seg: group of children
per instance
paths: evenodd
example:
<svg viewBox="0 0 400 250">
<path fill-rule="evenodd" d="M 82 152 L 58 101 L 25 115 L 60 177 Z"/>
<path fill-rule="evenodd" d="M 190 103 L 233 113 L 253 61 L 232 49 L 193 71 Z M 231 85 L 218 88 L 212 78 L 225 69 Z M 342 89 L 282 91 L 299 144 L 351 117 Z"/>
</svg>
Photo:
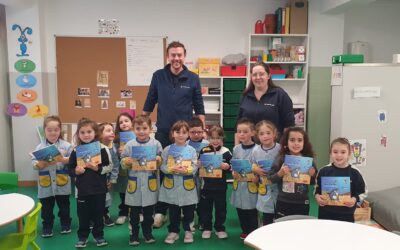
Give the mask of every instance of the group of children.
<svg viewBox="0 0 400 250">
<path fill-rule="evenodd" d="M 43 121 L 46 141 L 37 146 L 36 150 L 54 144 L 63 156 L 54 166 L 33 157 L 33 164 L 38 173 L 38 192 L 40 201 L 43 205 L 42 212 L 43 227 L 42 237 L 52 237 L 54 220 L 53 209 L 56 201 L 58 206 L 62 234 L 71 233 L 71 223 L 69 197 L 71 193 L 71 181 L 75 182 L 76 189 L 77 211 L 79 220 L 78 239 L 74 247 L 85 248 L 91 230 L 98 247 L 108 244 L 104 237 L 104 225 L 113 226 L 108 209 L 111 205 L 110 187 L 120 195 L 119 216 L 115 223 L 123 224 L 129 215 L 130 231 L 129 244 L 135 246 L 140 245 L 139 228 L 141 224 L 144 243 L 154 243 L 155 239 L 152 234 L 155 206 L 158 201 L 168 203 L 169 217 L 168 235 L 163 242 L 172 244 L 179 239 L 180 222 L 182 222 L 185 244 L 194 242 L 190 224 L 194 221 L 195 210 L 199 218 L 199 224 L 202 228 L 202 238 L 207 239 L 211 237 L 213 229 L 212 218 L 215 209 L 214 227 L 216 236 L 220 239 L 228 238 L 224 224 L 227 213 L 227 174 L 231 172 L 234 179 L 230 203 L 236 208 L 242 232 L 240 236 L 243 240 L 251 232 L 259 227 L 258 214 L 262 212 L 262 225 L 272 224 L 275 218 L 291 215 L 309 215 L 309 185 L 284 181 L 284 175 L 291 171 L 284 163 L 285 155 L 314 157 L 314 153 L 306 132 L 302 128 L 296 127 L 287 128 L 277 144 L 278 135 L 276 127 L 270 121 L 262 121 L 255 125 L 250 120 L 243 118 L 237 122 L 236 130 L 240 143 L 234 147 L 232 155 L 223 145 L 224 131 L 220 126 L 212 126 L 207 133 L 207 140 L 203 139 L 204 134 L 202 121 L 195 117 L 191 122 L 177 121 L 170 130 L 170 138 L 173 144 L 163 149 L 160 142 L 150 136 L 152 124 L 149 117 L 140 115 L 134 119 L 127 113 L 121 113 L 117 119 L 115 131 L 111 123 L 99 124 L 83 117 L 79 122 L 75 136 L 75 145 L 81 145 L 101 141 L 101 163 L 96 165 L 88 161 L 83 168 L 77 164 L 76 149 L 69 143 L 63 140 L 61 134 L 61 120 L 56 116 L 49 116 Z M 332 163 L 318 172 L 314 161 L 308 173 L 311 177 L 311 185 L 316 179 L 315 198 L 319 205 L 319 218 L 352 221 L 356 203 L 363 200 L 366 190 L 365 183 L 359 171 L 349 165 L 350 143 L 344 138 L 338 138 L 331 143 L 330 152 Z M 349 176 L 351 181 L 351 199 L 346 202 L 344 206 L 328 206 L 326 199 L 321 193 L 321 180 L 322 176 Z M 133 149 L 142 146 L 152 146 L 156 152 L 156 170 L 146 170 L 134 168 L 135 163 L 132 154 Z M 200 157 L 209 154 L 222 155 L 221 172 L 220 178 L 199 177 Z M 242 181 L 239 174 L 231 169 L 231 159 L 245 159 L 253 163 L 252 170 L 254 174 L 251 181 Z M 170 158 L 172 148 L 186 149 L 186 162 L 176 160 L 171 165 Z M 136 138 L 128 142 L 123 148 L 119 146 L 119 134 L 123 131 L 134 131 Z M 264 160 L 273 160 L 271 171 L 266 171 L 257 164 Z M 160 171 L 165 174 L 161 184 L 159 178 Z M 196 143 L 202 147 L 191 147 Z"/>
</svg>

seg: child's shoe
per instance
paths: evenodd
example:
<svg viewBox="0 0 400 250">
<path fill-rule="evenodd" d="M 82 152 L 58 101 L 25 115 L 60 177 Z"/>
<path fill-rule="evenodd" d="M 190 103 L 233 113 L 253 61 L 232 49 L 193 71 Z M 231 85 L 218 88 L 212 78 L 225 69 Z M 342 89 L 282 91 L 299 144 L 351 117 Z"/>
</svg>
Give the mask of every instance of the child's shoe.
<svg viewBox="0 0 400 250">
<path fill-rule="evenodd" d="M 192 243 L 194 242 L 193 233 L 190 231 L 185 231 L 185 234 L 184 243 Z"/>
<path fill-rule="evenodd" d="M 67 234 L 71 233 L 71 226 L 69 225 L 62 225 L 61 228 L 61 232 L 59 233 L 63 234 Z"/>
<path fill-rule="evenodd" d="M 102 237 L 97 237 L 99 238 L 95 238 L 96 245 L 99 247 L 108 245 L 108 242 Z"/>
<path fill-rule="evenodd" d="M 87 239 L 85 238 L 81 238 L 75 243 L 75 247 L 78 248 L 85 248 L 87 243 Z"/>
<path fill-rule="evenodd" d="M 105 215 L 104 218 L 104 225 L 108 227 L 111 227 L 115 225 L 114 220 L 113 222 L 109 215 Z"/>
<path fill-rule="evenodd" d="M 177 233 L 171 232 L 170 232 L 166 238 L 164 242 L 168 244 L 173 244 L 175 241 L 179 239 L 179 235 Z"/>
<path fill-rule="evenodd" d="M 204 230 L 202 234 L 202 238 L 205 239 L 209 239 L 211 236 L 211 231 L 207 230 Z"/>
<path fill-rule="evenodd" d="M 190 228 L 191 232 L 195 232 L 196 230 L 195 225 L 194 227 L 194 222 L 193 220 L 190 224 Z"/>
<path fill-rule="evenodd" d="M 245 233 L 241 233 L 240 235 L 240 239 L 244 240 L 244 239 L 249 235 Z"/>
<path fill-rule="evenodd" d="M 166 219 L 164 215 L 160 213 L 156 213 L 154 217 L 154 221 L 153 225 L 155 228 L 159 228 L 162 227 L 163 223 L 167 220 Z"/>
<path fill-rule="evenodd" d="M 91 221 L 89 223 L 89 228 L 92 229 L 93 229 L 94 225 L 94 223 L 95 222 Z"/>
<path fill-rule="evenodd" d="M 145 242 L 145 243 L 149 244 L 157 242 L 156 241 L 152 234 L 151 234 L 147 236 L 144 236 Z"/>
<path fill-rule="evenodd" d="M 220 231 L 215 233 L 219 239 L 224 239 L 228 238 L 228 234 L 224 231 Z"/>
<path fill-rule="evenodd" d="M 43 228 L 42 233 L 41 237 L 42 236 L 44 238 L 49 238 L 53 236 L 53 230 L 50 228 Z"/>
<path fill-rule="evenodd" d="M 121 225 L 125 223 L 127 216 L 119 216 L 116 221 L 115 223 L 119 225 Z"/>
<path fill-rule="evenodd" d="M 139 216 L 139 222 L 142 223 L 144 219 L 144 217 L 142 213 L 140 213 Z"/>
<path fill-rule="evenodd" d="M 129 245 L 134 246 L 138 246 L 140 243 L 138 236 L 130 235 L 129 244 Z"/>
</svg>

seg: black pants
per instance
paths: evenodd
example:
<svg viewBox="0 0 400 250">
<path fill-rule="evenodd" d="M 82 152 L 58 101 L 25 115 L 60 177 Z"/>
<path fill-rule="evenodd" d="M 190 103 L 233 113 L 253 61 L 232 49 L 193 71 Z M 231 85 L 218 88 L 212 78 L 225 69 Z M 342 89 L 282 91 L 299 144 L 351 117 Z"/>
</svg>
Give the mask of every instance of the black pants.
<svg viewBox="0 0 400 250">
<path fill-rule="evenodd" d="M 285 216 L 294 215 L 309 215 L 309 204 L 303 204 L 289 203 L 281 201 L 278 200 L 276 206 L 276 218 L 280 218 Z"/>
<path fill-rule="evenodd" d="M 275 217 L 275 214 L 273 213 L 263 213 L 263 226 L 270 224 L 272 224 Z"/>
<path fill-rule="evenodd" d="M 237 208 L 237 212 L 239 219 L 240 225 L 243 233 L 247 234 L 251 234 L 250 233 L 258 228 L 258 211 L 255 209 L 241 209 Z"/>
<path fill-rule="evenodd" d="M 77 209 L 79 221 L 78 238 L 82 239 L 83 237 L 84 239 L 88 238 L 90 231 L 89 224 L 91 220 L 94 223 L 92 231 L 94 238 L 103 237 L 105 232 L 103 230 L 104 226 L 103 219 L 105 204 L 105 194 L 94 194 L 96 195 L 78 196 L 77 201 Z"/>
<path fill-rule="evenodd" d="M 117 215 L 122 216 L 128 216 L 128 212 L 129 208 L 125 203 L 125 193 L 119 193 L 119 197 L 120 195 L 121 202 L 118 207 L 119 207 L 119 214 Z"/>
<path fill-rule="evenodd" d="M 214 227 L 217 232 L 225 231 L 225 227 L 224 225 L 226 218 L 227 211 L 226 196 L 226 190 L 201 190 L 199 207 L 201 216 L 201 222 L 203 225 L 204 230 L 212 231 L 212 217 L 213 207 L 215 207 L 215 220 Z"/>
<path fill-rule="evenodd" d="M 169 138 L 169 133 L 164 133 L 160 131 L 157 131 L 155 135 L 155 139 L 157 139 L 161 144 L 163 148 L 164 148 L 169 145 L 172 144 Z M 159 213 L 164 215 L 164 217 L 167 213 L 168 207 L 169 204 L 164 202 L 158 201 L 155 206 L 155 213 Z M 160 186 L 162 185 L 164 177 L 164 174 L 161 170 L 160 172 Z"/>
<path fill-rule="evenodd" d="M 53 229 L 54 217 L 53 211 L 55 203 L 56 202 L 59 210 L 58 215 L 59 219 L 60 217 L 61 226 L 71 226 L 70 207 L 69 195 L 56 195 L 56 196 L 52 196 L 45 198 L 41 198 L 40 201 L 42 204 L 41 214 L 42 220 L 43 228 L 49 229 Z"/>
<path fill-rule="evenodd" d="M 319 212 L 318 219 L 337 220 L 339 221 L 354 222 L 354 214 L 346 214 L 334 213 L 320 207 L 319 208 Z"/>
<path fill-rule="evenodd" d="M 182 219 L 182 221 L 183 229 L 186 231 L 190 231 L 190 224 L 193 220 L 194 219 L 194 215 L 195 205 L 181 206 L 182 207 L 175 205 L 169 204 L 169 216 L 170 224 L 168 227 L 168 231 L 170 232 L 179 233 L 179 229 L 180 223 Z M 181 210 L 183 214 L 183 218 L 181 219 Z"/>
<path fill-rule="evenodd" d="M 152 226 L 154 221 L 153 219 L 154 209 L 155 205 L 153 205 L 144 207 L 138 206 L 130 206 L 130 223 L 132 227 L 132 235 L 136 237 L 136 239 L 139 235 L 139 228 L 140 218 L 139 214 L 143 212 L 143 221 L 141 224 L 143 235 L 145 238 L 149 238 L 152 234 Z"/>
</svg>

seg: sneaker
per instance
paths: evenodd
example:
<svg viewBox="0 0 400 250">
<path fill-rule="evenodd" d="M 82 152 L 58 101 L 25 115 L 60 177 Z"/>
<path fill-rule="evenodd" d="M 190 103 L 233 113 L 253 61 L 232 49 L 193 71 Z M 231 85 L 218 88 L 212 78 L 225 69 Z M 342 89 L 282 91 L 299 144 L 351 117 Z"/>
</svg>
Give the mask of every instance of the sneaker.
<svg viewBox="0 0 400 250">
<path fill-rule="evenodd" d="M 175 241 L 179 239 L 179 235 L 177 233 L 171 232 L 170 232 L 166 238 L 164 242 L 168 244 L 173 244 Z"/>
<path fill-rule="evenodd" d="M 87 239 L 83 238 L 81 239 L 80 239 L 75 243 L 75 247 L 78 248 L 85 248 L 87 243 Z"/>
<path fill-rule="evenodd" d="M 165 216 L 163 214 L 157 213 L 156 215 L 155 213 L 154 220 L 153 226 L 156 228 L 158 228 L 162 227 L 162 226 L 165 221 Z"/>
<path fill-rule="evenodd" d="M 198 228 L 200 231 L 204 231 L 204 227 L 203 224 L 199 224 L 198 227 Z"/>
<path fill-rule="evenodd" d="M 113 220 L 109 217 L 111 216 L 105 215 L 104 218 L 104 225 L 108 227 L 111 227 L 115 225 L 114 221 L 111 221 Z"/>
<path fill-rule="evenodd" d="M 69 225 L 63 225 L 65 226 L 61 226 L 61 232 L 59 233 L 63 234 L 67 234 L 71 233 L 71 226 Z"/>
<path fill-rule="evenodd" d="M 53 231 L 52 229 L 44 228 L 43 228 L 41 237 L 42 236 L 44 238 L 49 238 L 53 236 Z"/>
<path fill-rule="evenodd" d="M 134 246 L 138 246 L 140 243 L 138 236 L 136 236 L 130 235 L 129 244 L 129 245 Z"/>
<path fill-rule="evenodd" d="M 100 238 L 95 238 L 96 245 L 99 247 L 108 245 L 108 242 L 102 237 L 98 237 Z"/>
<path fill-rule="evenodd" d="M 241 233 L 240 235 L 240 239 L 244 240 L 244 239 L 249 235 L 245 233 Z"/>
<path fill-rule="evenodd" d="M 202 234 L 202 238 L 204 239 L 208 239 L 212 236 L 211 235 L 212 232 L 208 230 L 204 230 Z"/>
<path fill-rule="evenodd" d="M 192 243 L 194 242 L 193 233 L 190 231 L 185 231 L 184 243 Z"/>
<path fill-rule="evenodd" d="M 196 230 L 195 225 L 194 227 L 194 223 L 193 220 L 190 224 L 190 228 L 191 232 L 195 232 Z"/>
<path fill-rule="evenodd" d="M 143 214 L 140 213 L 139 216 L 139 221 L 140 223 L 143 222 L 144 219 Z"/>
<path fill-rule="evenodd" d="M 156 242 L 155 237 L 154 239 L 153 235 L 150 234 L 149 236 L 145 236 L 144 239 L 145 239 L 145 243 L 149 244 L 154 243 Z"/>
<path fill-rule="evenodd" d="M 90 229 L 93 229 L 94 226 L 94 222 L 92 221 L 90 221 L 89 226 Z"/>
<path fill-rule="evenodd" d="M 116 224 L 121 225 L 125 223 L 127 217 L 125 216 L 119 216 L 115 222 Z"/>
<path fill-rule="evenodd" d="M 215 232 L 215 233 L 219 239 L 224 239 L 228 238 L 228 234 L 224 231 L 218 231 L 220 232 Z"/>
</svg>

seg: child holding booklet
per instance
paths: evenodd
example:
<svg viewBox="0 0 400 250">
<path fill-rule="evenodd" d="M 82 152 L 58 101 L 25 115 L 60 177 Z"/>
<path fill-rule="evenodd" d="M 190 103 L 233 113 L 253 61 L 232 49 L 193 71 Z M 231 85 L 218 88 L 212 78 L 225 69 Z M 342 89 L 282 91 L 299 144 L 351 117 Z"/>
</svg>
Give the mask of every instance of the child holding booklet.
<svg viewBox="0 0 400 250">
<path fill-rule="evenodd" d="M 256 135 L 260 143 L 254 149 L 251 156 L 251 160 L 254 165 L 252 170 L 259 178 L 259 182 L 257 204 L 256 206 L 257 210 L 263 213 L 263 225 L 267 225 L 273 223 L 275 213 L 275 209 L 278 193 L 278 188 L 276 184 L 272 184 L 268 178 L 273 163 L 277 157 L 281 148 L 280 144 L 275 142 L 277 138 L 277 129 L 274 124 L 269 121 L 263 120 L 256 124 Z"/>
<path fill-rule="evenodd" d="M 42 205 L 41 215 L 43 224 L 42 237 L 46 238 L 53 236 L 53 226 L 54 218 L 53 209 L 56 202 L 59 209 L 58 217 L 60 217 L 61 225 L 61 234 L 67 234 L 71 232 L 70 202 L 69 197 L 71 193 L 71 181 L 68 172 L 67 164 L 69 160 L 68 158 L 70 155 L 73 148 L 70 143 L 63 140 L 61 134 L 61 119 L 57 116 L 49 116 L 44 119 L 43 127 L 46 139 L 46 142 L 40 144 L 36 147 L 35 151 L 54 145 L 55 145 L 61 155 L 50 162 L 47 160 L 39 160 L 32 154 L 32 161 L 34 169 L 38 171 L 38 197 Z"/>
<path fill-rule="evenodd" d="M 276 207 L 276 217 L 278 218 L 290 215 L 309 215 L 309 206 L 308 188 L 309 184 L 298 183 L 291 181 L 284 181 L 284 175 L 291 175 L 289 167 L 284 164 L 286 155 L 307 157 L 314 158 L 314 153 L 307 134 L 301 127 L 291 127 L 286 129 L 280 141 L 281 147 L 278 158 L 274 163 L 272 169 L 271 178 L 270 178 L 273 183 L 277 183 L 279 190 Z M 312 160 L 311 166 L 309 169 L 308 174 L 310 177 L 310 184 L 314 184 L 314 177 L 317 171 L 314 160 Z"/>
<path fill-rule="evenodd" d="M 185 121 L 177 121 L 172 127 L 170 133 L 171 140 L 175 143 L 166 147 L 163 151 L 162 156 L 163 162 L 161 166 L 161 171 L 165 174 L 163 182 L 160 190 L 159 201 L 165 202 L 169 204 L 169 214 L 170 224 L 167 229 L 169 233 L 164 242 L 168 244 L 172 244 L 179 239 L 179 226 L 181 219 L 181 210 L 183 214 L 182 222 L 185 232 L 184 243 L 193 243 L 194 239 L 189 225 L 193 221 L 195 205 L 198 201 L 197 191 L 195 185 L 194 176 L 197 171 L 197 155 L 194 148 L 185 143 L 188 138 L 189 126 Z"/>
<path fill-rule="evenodd" d="M 77 125 L 77 130 L 75 134 L 75 140 L 77 145 L 70 155 L 69 162 L 70 174 L 76 177 L 77 199 L 77 209 L 79 221 L 78 240 L 75 245 L 76 248 L 82 248 L 86 247 L 90 230 L 89 225 L 91 220 L 94 224 L 91 231 L 96 242 L 97 246 L 104 246 L 108 244 L 104 237 L 104 230 L 103 217 L 105 205 L 105 199 L 107 191 L 107 175 L 111 170 L 111 160 L 109 157 L 110 153 L 107 147 L 99 143 L 99 135 L 97 123 L 86 118 L 82 118 Z M 98 146 L 100 152 L 92 152 L 89 150 L 82 151 L 82 147 Z M 85 152 L 89 151 L 91 158 L 84 157 L 81 160 L 79 156 L 81 151 Z M 96 164 L 93 159 L 93 153 L 99 153 L 100 163 Z M 83 165 L 78 163 L 83 161 Z"/>
<path fill-rule="evenodd" d="M 315 198 L 319 205 L 319 219 L 339 220 L 343 221 L 354 222 L 354 214 L 357 202 L 362 202 L 366 195 L 366 187 L 365 182 L 360 172 L 349 163 L 349 158 L 351 153 L 349 141 L 345 138 L 337 138 L 332 141 L 330 148 L 330 155 L 332 163 L 320 169 L 320 170 L 317 176 L 317 183 L 315 187 Z M 345 194 L 349 197 L 344 198 L 341 202 L 330 204 L 330 199 L 328 195 L 324 194 L 322 189 L 326 183 L 323 182 L 328 180 L 327 177 L 348 177 L 348 186 L 350 193 Z"/>
<path fill-rule="evenodd" d="M 233 172 L 234 182 L 231 197 L 231 204 L 236 208 L 242 232 L 240 235 L 240 239 L 245 239 L 251 232 L 258 228 L 258 221 L 256 205 L 257 201 L 257 184 L 252 181 L 239 181 L 240 174 L 236 172 Z M 255 135 L 255 128 L 253 123 L 248 118 L 242 118 L 237 123 L 236 132 L 241 143 L 233 148 L 233 155 L 232 159 L 250 160 L 251 155 L 256 145 L 251 138 Z"/>
<path fill-rule="evenodd" d="M 143 221 L 141 224 L 145 243 L 154 243 L 155 240 L 152 234 L 153 215 L 158 196 L 158 188 L 157 165 L 161 165 L 161 159 L 162 147 L 159 141 L 150 137 L 151 129 L 151 119 L 147 116 L 140 115 L 135 118 L 133 122 L 134 130 L 137 138 L 128 142 L 125 146 L 124 150 L 121 155 L 121 164 L 124 169 L 128 169 L 128 183 L 125 198 L 125 204 L 130 207 L 130 222 L 132 229 L 129 241 L 129 245 L 135 246 L 140 244 L 139 237 L 139 214 L 143 212 Z M 139 152 L 140 148 L 144 151 L 147 150 L 151 153 L 144 152 L 136 158 L 135 154 Z M 148 167 L 151 163 L 153 167 L 152 171 Z"/>
<path fill-rule="evenodd" d="M 202 234 L 202 239 L 208 239 L 211 237 L 212 227 L 212 219 L 213 205 L 215 208 L 215 220 L 214 227 L 218 238 L 223 239 L 228 237 L 224 225 L 226 218 L 227 211 L 226 206 L 226 194 L 227 190 L 226 175 L 230 170 L 230 162 L 232 155 L 230 151 L 225 147 L 223 145 L 224 132 L 222 127 L 218 126 L 212 126 L 208 132 L 208 136 L 210 143 L 208 146 L 201 149 L 199 157 L 201 161 L 202 155 L 222 155 L 222 162 L 220 166 L 222 174 L 220 178 L 212 178 L 202 177 L 203 183 L 201 187 L 200 199 L 199 203 L 200 213 L 202 215 L 200 223 L 202 224 L 204 230 Z"/>
</svg>

